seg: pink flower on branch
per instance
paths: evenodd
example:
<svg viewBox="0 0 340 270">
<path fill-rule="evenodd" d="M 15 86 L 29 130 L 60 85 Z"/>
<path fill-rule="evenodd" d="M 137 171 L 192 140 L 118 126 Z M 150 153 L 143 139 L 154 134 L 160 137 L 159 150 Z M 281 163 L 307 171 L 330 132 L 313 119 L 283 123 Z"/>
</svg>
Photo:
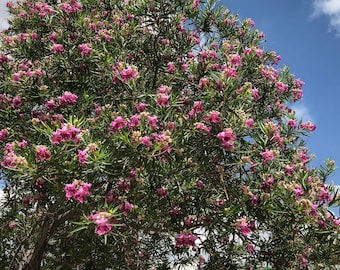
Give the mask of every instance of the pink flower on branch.
<svg viewBox="0 0 340 270">
<path fill-rule="evenodd" d="M 99 212 L 101 213 L 91 214 L 88 218 L 89 221 L 94 221 L 94 222 L 96 225 L 95 233 L 99 235 L 103 235 L 108 233 L 111 232 L 112 228 L 113 228 L 111 224 L 115 222 L 114 221 L 113 218 L 111 214 L 107 212 Z"/>
<path fill-rule="evenodd" d="M 229 129 L 225 129 L 221 132 L 217 134 L 217 137 L 220 141 L 224 150 L 229 150 L 234 148 L 234 144 L 233 143 L 236 138 L 236 137 L 233 133 L 232 129 L 228 128 Z"/>
<path fill-rule="evenodd" d="M 70 106 L 76 103 L 78 96 L 74 94 L 67 91 L 62 95 L 63 96 L 58 97 L 59 105 L 62 106 Z M 51 103 L 50 105 L 52 105 Z"/>
<path fill-rule="evenodd" d="M 49 149 L 46 146 L 40 145 L 38 146 L 37 146 L 35 155 L 36 157 L 36 162 L 39 163 L 44 161 L 45 160 L 50 160 L 51 156 Z"/>
<path fill-rule="evenodd" d="M 90 192 L 89 191 L 92 185 L 92 184 L 78 180 L 74 180 L 72 184 L 66 184 L 64 188 L 64 190 L 66 193 L 66 199 L 68 200 L 73 199 L 78 201 L 81 203 L 83 203 L 90 194 Z"/>
<path fill-rule="evenodd" d="M 91 54 L 92 50 L 92 48 L 90 44 L 80 44 L 78 47 L 80 51 L 80 54 L 83 56 L 89 56 Z"/>
</svg>

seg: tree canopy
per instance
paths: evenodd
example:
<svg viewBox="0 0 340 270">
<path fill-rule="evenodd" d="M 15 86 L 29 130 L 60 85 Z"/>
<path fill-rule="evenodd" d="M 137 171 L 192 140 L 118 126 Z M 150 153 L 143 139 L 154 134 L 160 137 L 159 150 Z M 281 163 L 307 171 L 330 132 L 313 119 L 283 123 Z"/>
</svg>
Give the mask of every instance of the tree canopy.
<svg viewBox="0 0 340 270">
<path fill-rule="evenodd" d="M 303 82 L 279 64 L 280 56 L 264 49 L 265 35 L 256 29 L 251 19 L 241 20 L 214 0 L 95 0 L 35 1 L 19 0 L 6 3 L 11 15 L 9 28 L 1 32 L 0 73 L 0 160 L 5 196 L 0 215 L 0 268 L 5 269 L 171 269 L 192 265 L 197 269 L 260 269 L 267 266 L 276 269 L 306 269 L 311 266 L 317 269 L 340 263 L 339 220 L 328 208 L 339 206 L 340 199 L 333 185 L 326 182 L 336 167 L 331 159 L 318 169 L 309 165 L 313 158 L 303 139 L 317 127 L 313 123 L 299 121 L 290 106 L 302 98 Z"/>
</svg>

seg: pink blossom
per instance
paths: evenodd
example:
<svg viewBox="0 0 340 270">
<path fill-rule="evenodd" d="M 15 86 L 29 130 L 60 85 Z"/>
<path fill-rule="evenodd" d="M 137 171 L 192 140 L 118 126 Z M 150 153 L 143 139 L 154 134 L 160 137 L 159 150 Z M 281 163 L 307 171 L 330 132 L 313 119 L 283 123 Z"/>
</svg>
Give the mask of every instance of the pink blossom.
<svg viewBox="0 0 340 270">
<path fill-rule="evenodd" d="M 195 247 L 195 242 L 198 238 L 197 236 L 190 233 L 183 233 L 178 235 L 177 234 L 176 241 L 176 247 L 180 247 L 187 246 Z"/>
<path fill-rule="evenodd" d="M 291 119 L 289 119 L 287 123 L 288 126 L 293 128 L 293 129 L 297 128 L 297 124 L 295 120 Z"/>
<path fill-rule="evenodd" d="M 105 218 L 100 218 L 96 220 L 95 223 L 97 226 L 96 230 L 95 228 L 95 233 L 97 233 L 99 235 L 103 235 L 111 231 L 112 229 L 112 227 L 109 223 L 108 225 L 108 220 Z"/>
<path fill-rule="evenodd" d="M 308 122 L 302 123 L 300 124 L 300 128 L 304 130 L 312 131 L 316 130 L 316 125 L 313 123 L 309 121 Z"/>
<path fill-rule="evenodd" d="M 206 119 L 211 123 L 220 123 L 222 120 L 220 116 L 220 113 L 216 111 L 211 111 L 209 114 L 208 118 Z"/>
<path fill-rule="evenodd" d="M 210 84 L 210 82 L 208 78 L 201 78 L 198 85 L 199 88 L 202 89 L 209 86 Z"/>
<path fill-rule="evenodd" d="M 45 160 L 50 160 L 51 156 L 49 149 L 46 146 L 40 145 L 38 146 L 37 146 L 35 155 L 36 157 L 36 162 L 39 163 Z"/>
<path fill-rule="evenodd" d="M 207 133 L 208 134 L 210 134 L 211 128 L 212 127 L 209 127 L 202 123 L 195 123 L 195 126 L 196 130 L 201 131 L 203 131 Z"/>
<path fill-rule="evenodd" d="M 232 54 L 234 55 L 230 55 L 230 57 L 229 62 L 231 66 L 241 66 L 241 62 L 242 60 L 241 56 L 237 54 Z"/>
<path fill-rule="evenodd" d="M 126 199 L 122 205 L 120 205 L 119 209 L 122 211 L 125 216 L 127 216 L 132 209 L 133 209 L 134 205 L 130 203 L 129 203 Z"/>
<path fill-rule="evenodd" d="M 90 44 L 87 44 L 83 43 L 85 44 L 80 44 L 78 47 L 80 50 L 81 55 L 84 56 L 89 56 L 91 54 L 92 50 L 92 48 Z"/>
<path fill-rule="evenodd" d="M 50 100 L 45 103 L 45 107 L 49 110 L 53 110 L 56 109 L 57 106 L 54 100 L 52 99 Z"/>
<path fill-rule="evenodd" d="M 77 144 L 79 144 L 81 139 L 80 129 L 79 128 L 75 128 L 73 125 L 69 124 L 63 124 L 61 129 L 57 129 L 57 131 L 53 132 L 52 135 L 52 144 L 64 143 L 64 142 L 68 141 L 72 141 L 76 143 Z"/>
<path fill-rule="evenodd" d="M 62 96 L 58 97 L 59 105 L 62 106 L 70 106 L 76 103 L 78 96 L 74 94 L 67 91 L 65 92 L 64 92 Z"/>
<path fill-rule="evenodd" d="M 329 190 L 322 188 L 319 195 L 319 200 L 324 203 L 326 203 L 332 200 L 332 196 L 330 196 L 329 191 Z"/>
<path fill-rule="evenodd" d="M 242 217 L 242 218 L 237 219 L 235 223 L 234 222 L 233 226 L 237 227 L 237 228 L 241 234 L 246 235 L 250 233 L 251 231 L 247 222 L 247 218 L 246 217 Z"/>
<path fill-rule="evenodd" d="M 173 62 L 169 62 L 168 64 L 167 62 L 167 71 L 171 74 L 175 73 L 176 69 L 176 68 Z"/>
<path fill-rule="evenodd" d="M 0 142 L 1 142 L 5 141 L 8 137 L 9 133 L 8 133 L 7 129 L 3 129 L 1 130 L 0 131 Z"/>
<path fill-rule="evenodd" d="M 238 75 L 235 69 L 236 68 L 230 67 L 226 67 L 223 71 L 223 73 L 224 77 L 229 78 L 233 78 L 237 79 L 238 77 Z"/>
<path fill-rule="evenodd" d="M 293 96 L 293 100 L 296 101 L 300 100 L 303 96 L 303 91 L 300 89 L 292 89 L 291 92 Z"/>
<path fill-rule="evenodd" d="M 141 138 L 140 141 L 142 144 L 148 147 L 151 147 L 153 145 L 149 136 L 145 136 Z"/>
<path fill-rule="evenodd" d="M 54 53 L 63 53 L 65 50 L 62 44 L 53 44 L 52 49 L 51 47 L 51 52 Z"/>
<path fill-rule="evenodd" d="M 132 128 L 132 129 L 140 124 L 140 116 L 137 114 L 133 115 L 130 119 L 130 120 L 128 124 L 129 127 Z"/>
<path fill-rule="evenodd" d="M 160 94 L 158 95 L 157 104 L 163 107 L 169 107 L 170 105 L 168 101 L 169 99 L 169 95 L 165 94 Z"/>
<path fill-rule="evenodd" d="M 293 189 L 293 191 L 295 195 L 295 199 L 298 200 L 300 197 L 301 196 L 304 194 L 304 191 L 301 185 L 298 185 L 297 187 Z"/>
<path fill-rule="evenodd" d="M 245 126 L 250 129 L 253 129 L 254 127 L 254 120 L 251 118 L 247 119 L 245 122 Z"/>
<path fill-rule="evenodd" d="M 136 67 L 134 66 L 128 66 L 128 67 L 120 71 L 120 75 L 123 82 L 125 83 L 129 81 L 131 81 L 137 78 L 138 76 L 138 72 Z"/>
<path fill-rule="evenodd" d="M 266 149 L 264 152 L 260 153 L 260 154 L 263 158 L 263 162 L 265 163 L 274 159 L 275 157 L 274 152 L 271 150 Z"/>
<path fill-rule="evenodd" d="M 220 141 L 224 150 L 229 150 L 233 148 L 234 148 L 234 146 L 233 142 L 236 138 L 236 137 L 233 133 L 232 129 L 228 128 L 229 129 L 225 129 L 221 132 L 217 134 L 217 137 Z"/>
<path fill-rule="evenodd" d="M 168 193 L 166 189 L 162 187 L 160 188 L 158 188 L 157 191 L 157 196 L 160 198 L 166 198 L 168 195 Z"/>
<path fill-rule="evenodd" d="M 146 107 L 147 109 L 148 104 L 144 103 L 139 103 L 136 107 L 136 108 L 138 112 L 142 112 L 145 111 Z"/>
<path fill-rule="evenodd" d="M 23 140 L 19 142 L 18 145 L 19 148 L 24 149 L 27 147 L 27 141 L 25 140 Z"/>
<path fill-rule="evenodd" d="M 96 225 L 95 233 L 99 235 L 103 235 L 109 233 L 112 229 L 112 225 L 110 224 L 110 220 L 112 223 L 112 216 L 110 213 L 104 212 L 99 212 L 101 213 L 93 214 L 92 214 L 88 217 L 89 221 L 94 221 L 94 222 Z"/>
<path fill-rule="evenodd" d="M 152 128 L 156 128 L 157 126 L 158 119 L 157 116 L 153 115 L 155 116 L 149 116 L 148 119 L 148 123 Z"/>
<path fill-rule="evenodd" d="M 18 109 L 21 105 L 22 104 L 21 97 L 19 96 L 15 96 L 12 101 L 12 108 L 14 109 Z"/>
<path fill-rule="evenodd" d="M 110 126 L 113 134 L 117 133 L 117 132 L 125 127 L 126 127 L 127 123 L 126 120 L 124 120 L 121 116 L 117 116 L 115 120 L 110 123 Z"/>
<path fill-rule="evenodd" d="M 279 82 L 276 83 L 276 87 L 278 91 L 282 94 L 288 90 L 288 86 L 289 85 L 285 84 L 284 83 L 279 81 Z"/>
<path fill-rule="evenodd" d="M 66 199 L 69 200 L 73 198 L 74 199 L 82 203 L 83 203 L 90 194 L 89 189 L 91 188 L 92 184 L 84 182 L 80 180 L 74 180 L 72 184 L 67 184 L 65 185 L 64 190 L 66 193 Z"/>
<path fill-rule="evenodd" d="M 87 151 L 86 149 L 84 150 L 78 150 L 78 162 L 79 162 L 81 166 L 86 166 L 88 157 Z"/>
</svg>

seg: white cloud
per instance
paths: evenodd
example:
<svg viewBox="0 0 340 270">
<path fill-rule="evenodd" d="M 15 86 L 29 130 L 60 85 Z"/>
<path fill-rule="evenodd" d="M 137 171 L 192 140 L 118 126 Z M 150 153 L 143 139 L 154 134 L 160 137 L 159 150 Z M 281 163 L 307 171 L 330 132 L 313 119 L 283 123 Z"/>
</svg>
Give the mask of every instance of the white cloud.
<svg viewBox="0 0 340 270">
<path fill-rule="evenodd" d="M 330 20 L 330 30 L 334 30 L 336 31 L 338 36 L 340 36 L 340 1 L 338 0 L 313 0 L 313 6 L 314 10 L 313 17 L 323 15 L 329 16 Z"/>
<path fill-rule="evenodd" d="M 301 104 L 293 104 L 295 105 L 291 106 L 291 109 L 295 111 L 295 115 L 298 120 L 301 120 L 305 122 L 305 121 L 309 121 L 314 122 L 312 117 L 307 106 L 303 104 L 299 103 Z"/>
</svg>

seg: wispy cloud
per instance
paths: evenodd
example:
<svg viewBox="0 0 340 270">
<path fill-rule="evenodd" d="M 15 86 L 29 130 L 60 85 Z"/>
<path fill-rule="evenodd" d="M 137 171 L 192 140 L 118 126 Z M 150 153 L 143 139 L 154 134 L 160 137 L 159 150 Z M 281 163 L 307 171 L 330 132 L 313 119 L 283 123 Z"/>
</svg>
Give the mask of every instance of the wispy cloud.
<svg viewBox="0 0 340 270">
<path fill-rule="evenodd" d="M 298 120 L 306 121 L 310 121 L 314 122 L 314 121 L 308 107 L 304 104 L 300 103 L 301 104 L 298 104 L 291 106 L 291 109 L 295 111 L 295 115 Z"/>
<path fill-rule="evenodd" d="M 329 16 L 330 20 L 330 30 L 332 30 L 336 31 L 338 37 L 339 35 L 340 37 L 340 1 L 338 0 L 313 0 L 313 8 L 314 10 L 313 17 L 323 15 Z"/>
</svg>

